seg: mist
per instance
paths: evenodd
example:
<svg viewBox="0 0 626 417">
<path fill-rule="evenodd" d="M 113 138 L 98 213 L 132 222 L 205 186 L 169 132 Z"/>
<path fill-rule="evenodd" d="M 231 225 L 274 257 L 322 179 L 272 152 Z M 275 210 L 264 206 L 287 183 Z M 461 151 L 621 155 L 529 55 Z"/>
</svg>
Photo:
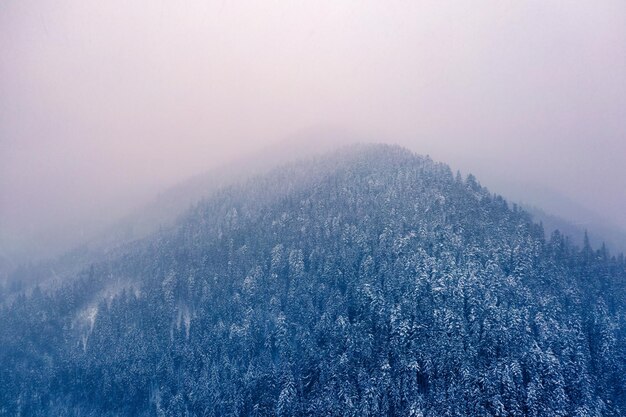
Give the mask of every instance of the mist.
<svg viewBox="0 0 626 417">
<path fill-rule="evenodd" d="M 264 149 L 277 149 L 297 137 L 315 151 L 316 134 L 341 142 L 362 140 L 397 143 L 476 175 L 484 185 L 504 195 L 557 211 L 573 205 L 626 230 L 626 4 L 622 0 L 509 2 L 489 1 L 247 1 L 243 2 L 99 1 L 7 0 L 0 4 L 0 256 L 18 259 L 54 254 L 89 236 L 179 182 Z"/>
</svg>

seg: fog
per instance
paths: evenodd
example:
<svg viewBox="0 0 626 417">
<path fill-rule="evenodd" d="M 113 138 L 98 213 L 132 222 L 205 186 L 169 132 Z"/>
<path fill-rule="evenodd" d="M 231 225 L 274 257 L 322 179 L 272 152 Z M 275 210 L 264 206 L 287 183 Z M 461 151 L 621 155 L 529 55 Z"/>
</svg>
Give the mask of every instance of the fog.
<svg viewBox="0 0 626 417">
<path fill-rule="evenodd" d="M 314 132 L 345 132 L 345 141 L 364 139 L 398 143 L 477 176 L 483 184 L 507 196 L 558 211 L 573 206 L 626 230 L 626 3 L 622 0 L 514 1 L 238 1 L 4 0 L 0 8 L 0 255 L 16 259 L 53 254 L 72 245 L 182 180 L 241 157 L 300 137 L 315 145 Z"/>
</svg>

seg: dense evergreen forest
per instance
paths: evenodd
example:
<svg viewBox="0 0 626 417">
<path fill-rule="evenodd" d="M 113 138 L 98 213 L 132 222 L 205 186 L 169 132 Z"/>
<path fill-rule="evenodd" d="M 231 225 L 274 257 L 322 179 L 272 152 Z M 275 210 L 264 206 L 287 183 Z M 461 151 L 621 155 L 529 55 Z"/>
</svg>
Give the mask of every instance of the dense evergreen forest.
<svg viewBox="0 0 626 417">
<path fill-rule="evenodd" d="M 626 264 L 623 256 L 610 255 L 605 248 L 576 247 L 558 232 L 546 237 L 541 225 L 533 223 L 529 214 L 482 187 L 473 176 L 454 175 L 449 167 L 391 145 L 362 145 L 280 168 L 240 184 L 221 189 L 186 212 L 174 226 L 128 245 L 85 267 L 58 287 L 3 292 L 0 304 L 0 416 L 610 416 L 626 416 Z"/>
</svg>

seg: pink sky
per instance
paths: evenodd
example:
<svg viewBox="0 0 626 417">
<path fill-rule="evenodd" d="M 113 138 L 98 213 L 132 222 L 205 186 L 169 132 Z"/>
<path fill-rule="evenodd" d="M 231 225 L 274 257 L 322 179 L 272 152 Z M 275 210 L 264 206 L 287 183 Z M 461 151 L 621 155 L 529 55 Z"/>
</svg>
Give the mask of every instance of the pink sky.
<svg viewBox="0 0 626 417">
<path fill-rule="evenodd" d="M 35 236 L 38 231 L 80 228 L 91 221 L 119 215 L 165 187 L 236 156 L 281 140 L 296 131 L 321 126 L 337 126 L 383 140 L 398 142 L 478 176 L 487 187 L 509 181 L 539 185 L 563 195 L 626 228 L 626 7 L 624 0 L 510 1 L 238 1 L 4 0 L 0 6 L 0 237 Z"/>
</svg>

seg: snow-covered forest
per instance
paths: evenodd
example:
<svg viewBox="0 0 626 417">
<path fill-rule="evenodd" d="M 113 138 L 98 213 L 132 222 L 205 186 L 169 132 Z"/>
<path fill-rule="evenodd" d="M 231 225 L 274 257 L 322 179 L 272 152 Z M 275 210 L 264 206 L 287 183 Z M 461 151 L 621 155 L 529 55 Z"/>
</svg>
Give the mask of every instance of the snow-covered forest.
<svg viewBox="0 0 626 417">
<path fill-rule="evenodd" d="M 559 232 L 546 236 L 541 225 L 533 222 L 529 214 L 482 187 L 474 176 L 463 178 L 448 167 L 395 146 L 363 145 L 285 166 L 246 182 L 221 189 L 186 212 L 174 226 L 127 244 L 104 257 L 77 267 L 61 285 L 28 289 L 4 286 L 0 303 L 0 415 L 43 416 L 617 416 L 626 415 L 626 263 L 623 255 L 610 254 L 605 247 L 575 246 Z"/>
</svg>

